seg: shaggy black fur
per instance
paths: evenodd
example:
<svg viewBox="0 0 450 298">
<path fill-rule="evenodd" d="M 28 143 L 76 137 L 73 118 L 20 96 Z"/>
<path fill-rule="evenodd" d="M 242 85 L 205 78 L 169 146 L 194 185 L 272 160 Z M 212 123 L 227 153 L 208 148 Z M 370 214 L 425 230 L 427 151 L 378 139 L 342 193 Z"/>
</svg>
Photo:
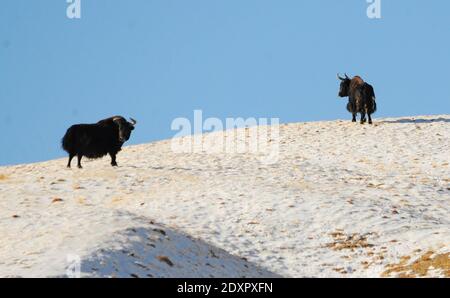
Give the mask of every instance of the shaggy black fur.
<svg viewBox="0 0 450 298">
<path fill-rule="evenodd" d="M 130 123 L 124 118 L 120 116 L 115 116 L 100 121 L 94 124 L 79 124 L 71 126 L 67 131 L 62 140 L 62 147 L 69 155 L 69 159 L 67 167 L 70 167 L 73 157 L 77 156 L 78 160 L 78 167 L 82 169 L 81 160 L 83 156 L 94 159 L 96 158 L 100 158 L 108 154 L 111 156 L 111 166 L 117 166 L 116 157 L 122 146 L 129 138 L 136 122 L 133 118 Z"/>
<path fill-rule="evenodd" d="M 356 114 L 359 113 L 361 114 L 361 118 L 360 123 L 362 124 L 366 122 L 366 113 L 368 116 L 369 124 L 372 124 L 372 120 L 371 115 L 376 112 L 377 108 L 375 95 L 373 87 L 369 84 L 365 82 L 358 76 L 355 76 L 352 80 L 345 74 L 345 78 L 341 78 L 338 74 L 338 77 L 341 81 L 339 95 L 341 97 L 349 97 L 349 101 L 347 105 L 347 109 L 352 115 L 352 122 L 356 122 Z"/>
</svg>

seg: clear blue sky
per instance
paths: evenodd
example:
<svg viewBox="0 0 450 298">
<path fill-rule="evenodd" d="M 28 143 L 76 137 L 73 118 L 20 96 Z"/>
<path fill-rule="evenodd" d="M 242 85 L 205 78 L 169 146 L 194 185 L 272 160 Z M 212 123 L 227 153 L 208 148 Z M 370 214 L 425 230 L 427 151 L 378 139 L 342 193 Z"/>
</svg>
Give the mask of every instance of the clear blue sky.
<svg viewBox="0 0 450 298">
<path fill-rule="evenodd" d="M 450 1 L 438 0 L 382 0 L 382 20 L 367 19 L 365 0 L 134 0 L 82 0 L 82 19 L 74 20 L 66 18 L 66 0 L 27 1 L 23 0 L 1 0 L 0 5 L 0 165 L 34 162 L 66 156 L 60 147 L 60 140 L 71 123 L 90 123 L 115 114 L 135 117 L 139 122 L 128 144 L 144 143 L 173 136 L 175 132 L 170 130 L 171 121 L 178 116 L 192 118 L 194 109 L 202 109 L 205 117 L 279 117 L 281 122 L 291 122 L 351 118 L 345 108 L 346 101 L 338 98 L 337 72 L 361 75 L 375 87 L 379 109 L 375 117 L 450 113 Z"/>
</svg>

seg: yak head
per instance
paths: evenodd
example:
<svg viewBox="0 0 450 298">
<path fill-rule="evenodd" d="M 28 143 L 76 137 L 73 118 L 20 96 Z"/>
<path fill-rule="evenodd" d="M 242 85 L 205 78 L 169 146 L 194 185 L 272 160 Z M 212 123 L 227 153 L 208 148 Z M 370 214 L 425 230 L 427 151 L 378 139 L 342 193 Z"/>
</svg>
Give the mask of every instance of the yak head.
<svg viewBox="0 0 450 298">
<path fill-rule="evenodd" d="M 113 122 L 118 126 L 119 130 L 119 141 L 123 143 L 127 141 L 130 137 L 132 129 L 134 131 L 134 127 L 137 122 L 137 121 L 131 118 L 130 117 L 131 122 L 129 122 L 124 118 L 120 116 L 117 116 L 112 118 Z"/>
<path fill-rule="evenodd" d="M 341 81 L 339 93 L 338 92 L 339 97 L 345 97 L 349 96 L 349 94 L 351 79 L 345 73 L 345 78 L 340 77 L 338 73 L 337 78 Z"/>
</svg>

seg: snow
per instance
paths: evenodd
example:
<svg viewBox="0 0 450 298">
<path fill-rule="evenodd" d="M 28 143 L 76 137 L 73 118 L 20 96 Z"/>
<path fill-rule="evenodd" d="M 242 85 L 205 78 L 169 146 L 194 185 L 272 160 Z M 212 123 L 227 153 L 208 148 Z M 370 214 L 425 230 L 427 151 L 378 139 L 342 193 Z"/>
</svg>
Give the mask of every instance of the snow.
<svg viewBox="0 0 450 298">
<path fill-rule="evenodd" d="M 429 250 L 442 255 L 450 251 L 450 115 L 376 119 L 373 126 L 356 124 L 346 120 L 319 122 L 280 124 L 279 155 L 276 164 L 264 164 L 254 153 L 190 153 L 176 153 L 171 150 L 171 140 L 126 147 L 118 155 L 119 168 L 111 168 L 108 158 L 83 162 L 84 169 L 65 169 L 66 159 L 0 168 L 0 276 L 48 277 L 67 276 L 71 256 L 79 256 L 81 263 L 81 276 L 96 277 L 378 277 L 391 266 L 405 260 L 412 262 Z M 428 276 L 445 276 L 445 269 L 429 268 Z"/>
</svg>

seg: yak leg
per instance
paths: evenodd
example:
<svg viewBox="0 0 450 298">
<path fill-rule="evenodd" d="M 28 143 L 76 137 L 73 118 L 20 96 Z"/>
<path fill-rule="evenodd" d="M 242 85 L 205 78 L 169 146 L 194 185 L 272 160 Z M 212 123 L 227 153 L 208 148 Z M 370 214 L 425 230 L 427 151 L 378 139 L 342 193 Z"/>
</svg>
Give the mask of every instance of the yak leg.
<svg viewBox="0 0 450 298">
<path fill-rule="evenodd" d="M 116 154 L 112 153 L 109 153 L 111 157 L 111 165 L 114 166 L 118 166 L 116 160 Z"/>
<path fill-rule="evenodd" d="M 372 114 L 373 110 L 370 109 L 368 109 L 370 108 L 366 106 L 366 109 L 365 109 L 368 116 L 368 123 L 371 124 L 372 124 L 371 112 Z"/>
<path fill-rule="evenodd" d="M 81 160 L 83 155 L 82 154 L 78 154 L 77 156 L 78 162 L 77 164 L 78 168 L 82 169 L 80 168 L 82 168 L 81 164 Z"/>
<path fill-rule="evenodd" d="M 371 124 L 372 124 L 372 120 L 371 115 L 372 114 L 368 113 L 368 123 Z"/>
<path fill-rule="evenodd" d="M 349 113 L 350 112 L 352 115 L 352 122 L 356 122 L 356 113 L 354 112 L 355 110 L 355 106 L 353 101 L 351 100 L 350 99 L 347 105 L 347 109 Z"/>
<path fill-rule="evenodd" d="M 366 112 L 361 112 L 361 116 L 360 123 L 363 124 L 366 122 L 365 113 Z"/>
<path fill-rule="evenodd" d="M 73 158 L 75 155 L 76 154 L 69 153 L 69 158 L 67 166 L 67 168 L 70 168 L 71 166 L 71 162 Z"/>
</svg>

